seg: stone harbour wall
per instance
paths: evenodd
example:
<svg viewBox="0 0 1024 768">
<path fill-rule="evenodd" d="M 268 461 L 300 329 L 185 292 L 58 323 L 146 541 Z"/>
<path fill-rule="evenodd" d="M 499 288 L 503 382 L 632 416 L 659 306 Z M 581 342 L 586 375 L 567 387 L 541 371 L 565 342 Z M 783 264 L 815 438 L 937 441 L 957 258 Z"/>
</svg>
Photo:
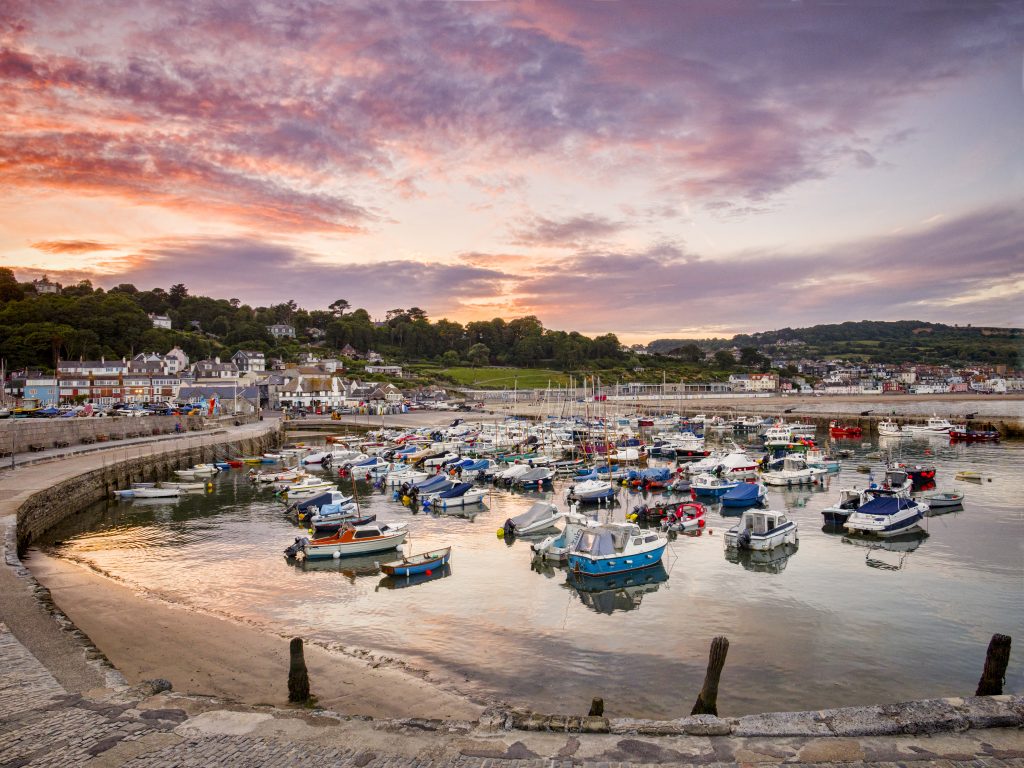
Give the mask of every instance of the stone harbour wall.
<svg viewBox="0 0 1024 768">
<path fill-rule="evenodd" d="M 17 553 L 21 556 L 32 542 L 54 526 L 96 502 L 112 496 L 114 490 L 124 488 L 135 482 L 154 482 L 172 478 L 174 470 L 187 468 L 195 464 L 222 460 L 227 456 L 261 454 L 280 444 L 282 432 L 269 424 L 265 432 L 232 441 L 214 442 L 169 449 L 156 454 L 125 459 L 58 482 L 49 488 L 34 494 L 22 504 L 17 513 Z"/>
<path fill-rule="evenodd" d="M 172 433 L 176 431 L 176 425 L 180 423 L 182 430 L 194 432 L 206 429 L 206 422 L 203 417 L 167 416 L 148 416 L 142 417 L 64 418 L 45 419 L 41 418 L 7 419 L 0 421 L 0 456 L 85 444 L 113 442 L 122 439 Z"/>
</svg>

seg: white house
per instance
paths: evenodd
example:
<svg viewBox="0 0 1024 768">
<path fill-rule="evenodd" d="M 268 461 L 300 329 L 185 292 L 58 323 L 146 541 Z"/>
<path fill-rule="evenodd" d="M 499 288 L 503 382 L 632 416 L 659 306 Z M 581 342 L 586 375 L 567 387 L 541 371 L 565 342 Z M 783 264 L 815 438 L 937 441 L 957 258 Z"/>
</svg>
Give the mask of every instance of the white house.
<svg viewBox="0 0 1024 768">
<path fill-rule="evenodd" d="M 167 315 L 150 314 L 149 317 L 152 323 L 153 327 L 167 329 L 171 329 L 172 325 L 171 320 Z"/>
<path fill-rule="evenodd" d="M 286 324 L 274 324 L 267 327 L 268 332 L 276 338 L 295 338 L 296 335 L 294 326 Z"/>
<path fill-rule="evenodd" d="M 402 377 L 402 366 L 398 365 L 393 365 L 377 364 L 375 365 L 366 365 L 365 368 L 366 373 L 375 374 L 380 374 L 398 377 Z"/>
<path fill-rule="evenodd" d="M 187 355 L 180 347 L 176 346 L 164 356 L 167 367 L 167 372 L 171 374 L 176 374 L 188 368 L 190 360 Z"/>
</svg>

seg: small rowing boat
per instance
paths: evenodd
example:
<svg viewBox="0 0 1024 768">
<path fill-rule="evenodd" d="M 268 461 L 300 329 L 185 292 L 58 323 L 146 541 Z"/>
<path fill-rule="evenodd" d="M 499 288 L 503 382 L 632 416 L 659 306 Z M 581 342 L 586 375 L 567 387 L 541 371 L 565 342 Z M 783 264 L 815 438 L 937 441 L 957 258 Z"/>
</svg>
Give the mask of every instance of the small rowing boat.
<svg viewBox="0 0 1024 768">
<path fill-rule="evenodd" d="M 447 547 L 443 549 L 404 557 L 400 560 L 382 564 L 380 569 L 389 576 L 409 576 L 418 574 L 429 573 L 448 564 L 450 559 L 451 547 Z"/>
</svg>

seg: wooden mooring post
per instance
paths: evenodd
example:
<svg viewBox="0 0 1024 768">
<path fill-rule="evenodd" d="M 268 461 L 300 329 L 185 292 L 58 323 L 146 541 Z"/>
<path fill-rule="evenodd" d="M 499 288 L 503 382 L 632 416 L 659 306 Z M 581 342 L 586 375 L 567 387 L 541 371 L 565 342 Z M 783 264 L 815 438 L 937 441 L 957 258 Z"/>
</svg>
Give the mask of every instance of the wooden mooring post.
<svg viewBox="0 0 1024 768">
<path fill-rule="evenodd" d="M 296 703 L 304 703 L 308 701 L 310 696 L 308 671 L 304 659 L 303 642 L 302 638 L 293 638 L 290 643 L 290 663 L 288 681 L 289 702 Z"/>
<path fill-rule="evenodd" d="M 983 671 L 976 692 L 976 696 L 999 695 L 1003 694 L 1003 685 L 1010 655 L 1011 643 L 1011 637 L 1000 634 L 994 634 L 991 639 L 987 651 Z"/>
<path fill-rule="evenodd" d="M 725 636 L 714 637 L 710 649 L 708 667 L 703 685 L 690 715 L 708 714 L 717 716 L 717 696 L 720 677 L 725 663 L 729 645 L 729 640 Z"/>
<path fill-rule="evenodd" d="M 594 697 L 589 711 L 588 716 L 603 716 L 604 712 L 604 705 L 603 698 L 598 697 Z"/>
</svg>

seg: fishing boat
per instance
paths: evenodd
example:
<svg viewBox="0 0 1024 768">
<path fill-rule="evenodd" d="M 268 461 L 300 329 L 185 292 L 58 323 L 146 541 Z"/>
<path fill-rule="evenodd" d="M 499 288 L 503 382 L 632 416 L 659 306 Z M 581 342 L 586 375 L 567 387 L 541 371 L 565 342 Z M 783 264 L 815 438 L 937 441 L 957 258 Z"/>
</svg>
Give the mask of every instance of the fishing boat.
<svg viewBox="0 0 1024 768">
<path fill-rule="evenodd" d="M 832 438 L 861 438 L 863 431 L 860 426 L 852 425 L 845 425 L 838 421 L 832 420 L 829 425 L 829 433 Z"/>
<path fill-rule="evenodd" d="M 395 549 L 404 542 L 408 534 L 407 523 L 391 523 L 383 524 L 375 522 L 364 526 L 349 526 L 331 536 L 311 539 L 297 538 L 294 544 L 285 550 L 286 557 L 292 557 L 310 559 L 322 559 L 364 554 Z"/>
<path fill-rule="evenodd" d="M 961 506 L 966 495 L 961 491 L 955 489 L 950 491 L 934 491 L 923 494 L 921 497 L 930 509 L 945 508 Z"/>
<path fill-rule="evenodd" d="M 996 430 L 975 430 L 969 429 L 962 425 L 958 425 L 949 431 L 950 440 L 957 442 L 998 442 L 1000 439 L 1000 433 Z"/>
<path fill-rule="evenodd" d="M 422 574 L 431 574 L 435 569 L 439 569 L 449 563 L 451 552 L 451 546 L 442 549 L 404 557 L 399 560 L 381 564 L 380 569 L 386 574 L 393 577 L 397 576 L 404 577 Z"/>
<path fill-rule="evenodd" d="M 635 523 L 609 523 L 581 531 L 577 538 L 572 542 L 568 557 L 570 573 L 592 576 L 600 576 L 643 569 L 659 564 L 667 544 L 667 536 L 662 533 L 641 530 Z"/>
<path fill-rule="evenodd" d="M 881 537 L 895 536 L 919 530 L 921 520 L 929 508 L 924 502 L 915 500 L 908 495 L 899 494 L 890 496 L 877 496 L 869 500 L 849 515 L 844 527 L 851 534 L 871 535 Z"/>
<path fill-rule="evenodd" d="M 899 470 L 905 472 L 913 482 L 914 488 L 920 489 L 921 487 L 934 482 L 936 475 L 936 469 L 935 465 L 908 464 L 896 461 L 888 464 L 887 470 Z"/>
<path fill-rule="evenodd" d="M 507 519 L 502 530 L 504 536 L 523 536 L 541 532 L 554 527 L 564 519 L 564 513 L 554 505 L 547 502 L 536 502 L 525 512 L 517 516 Z"/>
<path fill-rule="evenodd" d="M 798 533 L 796 523 L 788 519 L 785 513 L 771 510 L 751 510 L 743 511 L 740 522 L 725 532 L 725 547 L 730 548 L 764 551 L 788 544 L 798 544 Z"/>
<path fill-rule="evenodd" d="M 807 461 L 802 455 L 786 455 L 781 469 L 765 472 L 761 475 L 764 483 L 771 486 L 795 486 L 818 483 L 829 471 L 822 467 L 809 467 Z"/>
<path fill-rule="evenodd" d="M 721 498 L 722 507 L 739 508 L 753 506 L 762 502 L 766 495 L 766 487 L 761 483 L 742 483 L 727 491 Z"/>
</svg>

